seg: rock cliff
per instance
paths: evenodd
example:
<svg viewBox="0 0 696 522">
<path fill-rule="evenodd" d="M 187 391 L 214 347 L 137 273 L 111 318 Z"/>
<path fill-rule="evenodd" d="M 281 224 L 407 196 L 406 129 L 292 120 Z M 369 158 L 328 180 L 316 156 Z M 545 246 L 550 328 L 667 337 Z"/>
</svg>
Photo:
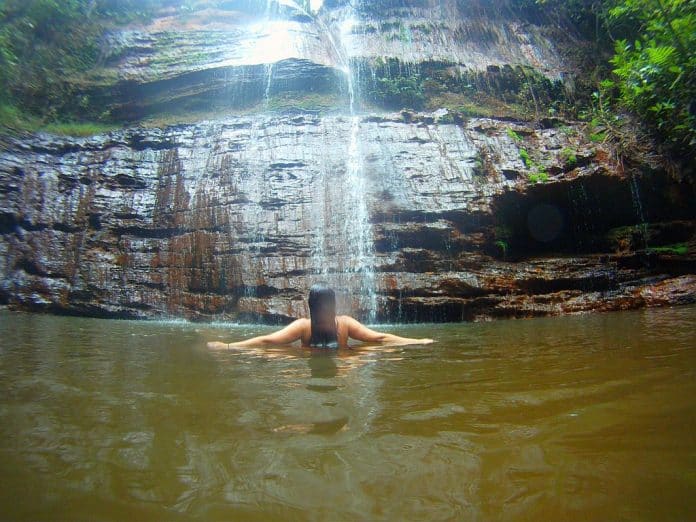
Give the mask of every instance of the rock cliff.
<svg viewBox="0 0 696 522">
<path fill-rule="evenodd" d="M 307 288 L 323 279 L 338 289 L 341 308 L 364 319 L 382 321 L 450 321 L 546 315 L 696 302 L 696 228 L 693 185 L 649 162 L 617 161 L 614 149 L 584 123 L 539 115 L 552 107 L 559 88 L 567 94 L 570 68 L 549 28 L 483 2 L 382 2 L 350 8 L 346 2 L 328 2 L 318 14 L 308 13 L 293 2 L 201 2 L 193 13 L 165 12 L 149 25 L 109 35 L 103 70 L 95 71 L 84 96 L 111 113 L 132 119 L 205 108 L 207 115 L 189 123 L 136 125 L 91 138 L 67 138 L 43 134 L 3 140 L 0 161 L 0 302 L 17 308 L 109 317 L 284 321 L 304 314 Z M 526 99 L 529 119 L 513 118 Z M 408 110 L 388 110 L 397 103 Z"/>
</svg>

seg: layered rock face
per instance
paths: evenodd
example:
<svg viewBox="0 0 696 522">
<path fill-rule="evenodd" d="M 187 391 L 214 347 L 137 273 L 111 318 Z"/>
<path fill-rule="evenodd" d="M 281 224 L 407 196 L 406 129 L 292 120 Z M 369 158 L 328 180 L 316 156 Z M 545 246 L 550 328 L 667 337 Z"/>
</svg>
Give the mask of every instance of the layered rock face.
<svg viewBox="0 0 696 522">
<path fill-rule="evenodd" d="M 534 123 L 468 116 L 451 109 L 388 111 L 367 110 L 359 90 L 385 84 L 376 61 L 397 58 L 415 68 L 441 61 L 440 71 L 465 68 L 489 81 L 504 68 L 527 67 L 550 81 L 559 78 L 565 67 L 541 28 L 490 11 L 483 2 L 415 2 L 354 11 L 341 2 L 328 3 L 318 17 L 289 2 L 258 5 L 246 1 L 191 13 L 189 18 L 167 13 L 151 25 L 110 36 L 123 44 L 111 64 L 122 78 L 115 91 L 97 94 L 116 112 L 135 114 L 206 100 L 218 107 L 221 93 L 232 92 L 257 108 L 242 115 L 226 112 L 201 122 L 147 128 L 135 126 L 92 138 L 66 138 L 44 135 L 4 140 L 0 158 L 0 301 L 17 308 L 109 317 L 284 321 L 306 314 L 306 293 L 312 282 L 327 281 L 338 290 L 341 311 L 375 321 L 450 321 L 546 315 L 696 302 L 694 186 L 654 166 L 623 164 L 579 122 L 537 119 Z M 270 113 L 273 94 L 327 92 L 340 101 L 340 111 L 299 110 Z M 258 21 L 284 21 L 286 45 L 259 53 L 278 34 L 256 26 Z M 167 53 L 180 58 L 176 65 L 162 66 Z M 182 39 L 191 44 L 187 61 L 181 57 Z M 229 40 L 209 40 L 221 30 Z M 173 47 L 170 34 L 181 29 Z"/>
<path fill-rule="evenodd" d="M 356 101 L 384 101 L 386 89 L 403 89 L 402 80 L 423 74 L 440 75 L 440 83 L 456 83 L 478 89 L 530 81 L 528 77 L 536 75 L 550 81 L 568 81 L 572 76 L 544 27 L 518 18 L 506 3 L 475 0 L 439 0 L 328 2 L 321 11 L 313 15 L 291 0 L 232 0 L 224 2 L 198 1 L 196 11 L 166 10 L 149 25 L 112 32 L 106 38 L 101 67 L 90 73 L 82 102 L 92 112 L 130 119 L 167 112 L 245 109 L 291 93 L 294 98 L 324 96 L 322 108 L 348 105 L 349 98 L 356 94 Z M 577 45 L 568 36 L 566 45 Z"/>
</svg>

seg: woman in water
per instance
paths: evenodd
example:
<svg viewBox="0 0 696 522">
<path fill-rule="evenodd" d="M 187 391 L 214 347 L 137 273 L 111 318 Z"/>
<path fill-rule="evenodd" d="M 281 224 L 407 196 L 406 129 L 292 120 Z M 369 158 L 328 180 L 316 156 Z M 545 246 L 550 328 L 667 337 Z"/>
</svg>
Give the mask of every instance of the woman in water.
<svg viewBox="0 0 696 522">
<path fill-rule="evenodd" d="M 252 347 L 289 344 L 299 339 L 305 347 L 347 348 L 349 338 L 366 342 L 394 345 L 425 344 L 433 343 L 433 339 L 412 339 L 374 331 L 363 325 L 352 317 L 336 315 L 336 300 L 334 291 L 325 284 L 319 283 L 311 287 L 308 301 L 310 312 L 310 319 L 298 319 L 279 331 L 266 335 L 256 337 L 243 341 L 230 343 L 212 342 L 207 343 L 208 349 L 222 349 Z"/>
</svg>

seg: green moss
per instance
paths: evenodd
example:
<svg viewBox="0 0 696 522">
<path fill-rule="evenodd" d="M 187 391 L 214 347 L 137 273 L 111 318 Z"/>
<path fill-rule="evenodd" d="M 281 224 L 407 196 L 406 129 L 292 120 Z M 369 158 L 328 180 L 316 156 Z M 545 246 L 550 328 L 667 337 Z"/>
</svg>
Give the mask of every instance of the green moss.
<svg viewBox="0 0 696 522">
<path fill-rule="evenodd" d="M 77 137 L 86 137 L 105 133 L 114 130 L 116 127 L 93 122 L 58 122 L 46 125 L 41 130 L 54 134 Z"/>
<path fill-rule="evenodd" d="M 510 128 L 507 128 L 506 131 L 507 135 L 512 139 L 517 142 L 518 142 L 522 141 L 522 138 L 517 132 Z"/>
<path fill-rule="evenodd" d="M 648 248 L 649 252 L 660 254 L 675 255 L 686 255 L 688 252 L 688 243 L 676 243 L 678 244 L 667 245 L 659 247 L 654 247 Z"/>
<path fill-rule="evenodd" d="M 547 172 L 540 168 L 537 172 L 528 175 L 528 180 L 532 183 L 544 183 L 549 180 L 549 176 Z"/>
<path fill-rule="evenodd" d="M 283 111 L 295 109 L 304 110 L 313 110 L 323 112 L 327 112 L 335 109 L 338 107 L 345 105 L 346 101 L 338 95 L 333 93 L 327 94 L 308 93 L 294 91 L 292 92 L 286 92 L 271 97 L 267 105 L 269 110 L 276 111 Z"/>
<path fill-rule="evenodd" d="M 455 123 L 455 120 L 453 114 L 452 114 L 448 112 L 448 113 L 441 116 L 437 120 L 439 124 L 451 124 Z"/>
<path fill-rule="evenodd" d="M 491 108 L 484 105 L 479 105 L 475 103 L 471 102 L 469 103 L 463 103 L 455 106 L 454 110 L 459 113 L 463 116 L 472 118 L 475 117 L 495 117 L 495 110 Z"/>
<path fill-rule="evenodd" d="M 596 143 L 600 143 L 605 141 L 606 137 L 606 132 L 597 132 L 599 133 L 594 133 L 590 134 L 589 138 L 592 142 Z"/>
<path fill-rule="evenodd" d="M 409 108 L 419 110 L 423 107 L 429 109 L 448 108 L 465 116 L 480 117 L 514 118 L 520 120 L 528 120 L 539 115 L 549 104 L 556 104 L 563 95 L 562 87 L 551 82 L 534 70 L 508 66 L 485 72 L 462 72 L 457 64 L 438 62 L 422 62 L 416 66 L 393 59 L 376 58 L 372 60 L 365 60 L 355 64 L 356 68 L 370 72 L 360 76 L 360 93 L 367 101 L 388 108 Z M 387 40 L 405 40 L 410 38 L 411 30 L 422 30 L 421 26 L 405 26 L 400 22 L 381 26 L 382 32 Z M 529 94 L 530 87 L 534 89 L 534 104 Z"/>
<path fill-rule="evenodd" d="M 527 168 L 531 168 L 534 164 L 529 155 L 529 154 L 526 149 L 520 149 L 519 152 L 520 157 L 524 163 Z"/>
<path fill-rule="evenodd" d="M 561 157 L 564 161 L 566 166 L 569 168 L 574 168 L 577 164 L 577 157 L 575 151 L 568 147 L 565 147 L 561 152 Z"/>
<path fill-rule="evenodd" d="M 90 136 L 100 134 L 114 130 L 116 126 L 103 124 L 94 122 L 54 122 L 46 124 L 43 120 L 32 115 L 23 112 L 16 107 L 11 105 L 4 104 L 0 106 L 0 133 L 11 134 L 16 134 L 26 132 L 32 133 L 42 131 L 58 135 L 81 137 Z"/>
<path fill-rule="evenodd" d="M 495 244 L 501 252 L 504 258 L 505 256 L 506 258 L 509 248 L 509 246 L 507 242 L 503 240 L 496 240 Z"/>
<path fill-rule="evenodd" d="M 528 110 L 520 104 L 503 101 L 500 97 L 488 95 L 480 91 L 472 92 L 451 92 L 444 89 L 440 92 L 431 79 L 424 82 L 424 94 L 426 101 L 426 109 L 435 110 L 442 108 L 446 108 L 452 112 L 457 113 L 465 117 L 500 118 L 504 117 L 517 120 L 528 120 L 531 116 Z"/>
<path fill-rule="evenodd" d="M 28 114 L 24 113 L 14 105 L 4 104 L 0 104 L 0 133 L 8 134 L 12 134 L 24 132 L 32 132 L 38 129 L 41 125 L 40 119 Z"/>
<path fill-rule="evenodd" d="M 416 74 L 409 76 L 398 76 L 393 78 L 387 77 L 378 78 L 376 82 L 372 84 L 370 90 L 362 92 L 366 97 L 371 100 L 393 109 L 402 108 L 409 108 L 420 109 L 424 106 L 425 98 L 421 80 Z"/>
</svg>

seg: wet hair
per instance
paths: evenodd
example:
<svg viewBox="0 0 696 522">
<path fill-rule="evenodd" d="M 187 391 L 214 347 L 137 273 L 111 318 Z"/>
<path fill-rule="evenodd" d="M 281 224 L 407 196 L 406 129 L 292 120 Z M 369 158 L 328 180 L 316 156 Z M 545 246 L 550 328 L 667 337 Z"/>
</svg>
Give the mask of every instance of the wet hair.
<svg viewBox="0 0 696 522">
<path fill-rule="evenodd" d="M 325 283 L 317 283 L 310 288 L 308 303 L 310 312 L 311 329 L 311 333 L 310 346 L 337 347 L 336 308 L 336 299 L 335 292 Z"/>
</svg>

